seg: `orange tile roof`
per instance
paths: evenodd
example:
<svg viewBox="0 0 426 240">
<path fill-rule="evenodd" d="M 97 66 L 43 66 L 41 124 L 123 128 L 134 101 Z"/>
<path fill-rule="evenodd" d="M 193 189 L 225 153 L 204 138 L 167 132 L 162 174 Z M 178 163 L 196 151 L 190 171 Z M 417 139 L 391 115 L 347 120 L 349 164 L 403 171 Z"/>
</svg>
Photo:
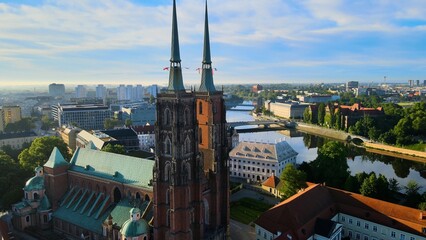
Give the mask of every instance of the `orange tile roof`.
<svg viewBox="0 0 426 240">
<path fill-rule="evenodd" d="M 278 185 L 280 181 L 280 179 L 274 175 L 272 175 L 262 183 L 262 185 L 267 187 L 276 188 Z"/>
<path fill-rule="evenodd" d="M 314 233 L 315 222 L 317 218 L 331 219 L 336 213 L 343 213 L 379 224 L 421 236 L 426 236 L 422 231 L 426 226 L 426 212 L 423 212 L 423 219 L 421 216 L 422 212 L 419 210 L 367 197 L 357 194 L 316 184 L 308 184 L 307 188 L 275 206 L 264 213 L 255 221 L 256 224 L 273 233 L 281 232 L 285 236 L 288 234 L 292 235 L 293 239 L 305 239 Z"/>
</svg>

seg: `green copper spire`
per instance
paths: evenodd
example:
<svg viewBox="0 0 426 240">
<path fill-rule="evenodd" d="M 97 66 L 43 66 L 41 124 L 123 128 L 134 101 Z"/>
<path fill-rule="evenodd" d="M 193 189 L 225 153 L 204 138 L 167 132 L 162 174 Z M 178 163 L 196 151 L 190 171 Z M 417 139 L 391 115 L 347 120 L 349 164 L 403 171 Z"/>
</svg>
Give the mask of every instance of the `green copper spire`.
<svg viewBox="0 0 426 240">
<path fill-rule="evenodd" d="M 203 62 L 202 60 L 202 73 L 201 84 L 199 90 L 201 92 L 215 92 L 216 90 L 213 81 L 213 72 L 211 64 L 212 63 L 211 58 L 210 47 L 209 32 L 208 19 L 208 15 L 207 0 L 206 0 L 205 15 L 204 37 Z"/>
<path fill-rule="evenodd" d="M 173 6 L 172 29 L 171 53 L 171 55 L 169 73 L 169 81 L 168 90 L 173 91 L 184 91 L 183 79 L 182 74 L 180 54 L 179 48 L 178 29 L 177 21 L 176 6 L 176 2 L 177 1 L 173 0 Z"/>
</svg>

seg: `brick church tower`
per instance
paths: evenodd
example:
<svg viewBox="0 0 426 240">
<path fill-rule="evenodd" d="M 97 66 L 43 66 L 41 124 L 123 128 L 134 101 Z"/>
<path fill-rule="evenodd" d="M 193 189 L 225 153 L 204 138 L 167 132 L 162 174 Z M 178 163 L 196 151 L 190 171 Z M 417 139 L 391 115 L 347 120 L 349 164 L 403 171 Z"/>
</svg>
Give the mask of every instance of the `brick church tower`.
<svg viewBox="0 0 426 240">
<path fill-rule="evenodd" d="M 204 170 L 206 181 L 202 189 L 209 189 L 203 192 L 203 199 L 207 200 L 210 213 L 209 223 L 205 225 L 205 229 L 212 231 L 226 230 L 229 222 L 229 173 L 227 164 L 228 154 L 228 148 L 226 130 L 226 110 L 222 91 L 217 91 L 213 82 L 213 72 L 210 49 L 207 2 L 206 4 L 205 13 L 204 42 L 201 84 L 196 95 L 196 100 L 197 104 L 196 111 L 197 119 L 199 126 L 199 147 L 204 164 Z"/>
<path fill-rule="evenodd" d="M 207 239 L 225 239 L 229 221 L 229 195 L 228 186 L 227 149 L 225 125 L 225 111 L 222 92 L 216 91 L 214 86 L 210 55 L 209 39 L 206 4 L 206 15 L 202 82 L 198 92 L 186 92 L 183 83 L 179 46 L 176 7 L 175 0 L 173 6 L 171 54 L 169 73 L 169 83 L 167 91 L 158 95 L 157 100 L 157 121 L 155 126 L 156 142 L 156 161 L 153 173 L 153 179 L 154 197 L 153 201 L 154 211 L 154 239 L 186 240 Z"/>
</svg>

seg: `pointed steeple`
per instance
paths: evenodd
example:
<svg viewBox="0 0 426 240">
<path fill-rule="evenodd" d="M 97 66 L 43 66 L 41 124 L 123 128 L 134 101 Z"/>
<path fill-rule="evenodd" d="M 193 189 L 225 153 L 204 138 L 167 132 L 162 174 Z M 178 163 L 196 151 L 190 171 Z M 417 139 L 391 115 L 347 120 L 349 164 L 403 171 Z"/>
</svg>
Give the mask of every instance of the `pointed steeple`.
<svg viewBox="0 0 426 240">
<path fill-rule="evenodd" d="M 211 62 L 210 43 L 209 34 L 208 17 L 208 13 L 207 0 L 206 0 L 205 15 L 204 37 L 203 62 L 202 60 L 202 73 L 201 84 L 199 90 L 201 92 L 215 92 L 216 90 L 213 81 L 213 70 L 211 65 L 212 61 Z"/>
<path fill-rule="evenodd" d="M 169 81 L 168 90 L 171 91 L 184 91 L 183 79 L 182 74 L 180 54 L 179 47 L 178 28 L 177 21 L 176 6 L 176 2 L 177 1 L 173 0 L 173 7 L 172 28 L 171 51 L 171 55 L 169 73 Z"/>
</svg>

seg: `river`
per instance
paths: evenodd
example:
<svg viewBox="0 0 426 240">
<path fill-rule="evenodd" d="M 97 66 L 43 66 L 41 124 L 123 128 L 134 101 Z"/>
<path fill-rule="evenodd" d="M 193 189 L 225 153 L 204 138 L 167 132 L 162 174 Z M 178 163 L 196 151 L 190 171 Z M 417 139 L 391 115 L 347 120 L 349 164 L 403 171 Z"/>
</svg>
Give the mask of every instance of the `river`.
<svg viewBox="0 0 426 240">
<path fill-rule="evenodd" d="M 361 172 L 381 174 L 385 176 L 389 179 L 394 178 L 399 182 L 400 187 L 406 186 L 409 180 L 415 180 L 422 188 L 420 192 L 426 191 L 426 164 L 388 156 L 372 153 L 368 153 L 364 149 L 356 147 L 351 147 L 351 150 L 348 154 L 348 166 L 352 176 Z M 246 140 L 264 142 L 274 142 L 284 138 L 292 147 L 295 151 L 299 153 L 297 157 L 297 163 L 310 162 L 314 160 L 317 156 L 318 147 L 322 146 L 324 143 L 331 140 L 326 138 L 299 132 L 293 130 L 291 134 L 284 135 L 279 131 L 258 132 L 248 133 L 240 133 L 240 140 Z M 252 121 L 254 120 L 249 111 L 241 111 L 243 109 L 250 109 L 246 107 L 237 107 L 239 111 L 227 110 L 227 122 L 246 121 Z M 241 126 L 242 129 L 248 126 Z"/>
</svg>

